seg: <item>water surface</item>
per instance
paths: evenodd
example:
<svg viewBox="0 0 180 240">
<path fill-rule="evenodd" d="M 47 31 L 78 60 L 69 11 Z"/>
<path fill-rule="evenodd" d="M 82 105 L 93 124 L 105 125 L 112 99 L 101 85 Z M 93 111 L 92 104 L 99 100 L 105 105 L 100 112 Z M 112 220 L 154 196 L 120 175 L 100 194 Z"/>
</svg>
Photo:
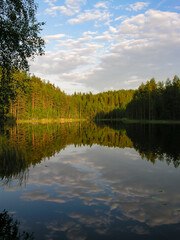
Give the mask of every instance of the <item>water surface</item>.
<svg viewBox="0 0 180 240">
<path fill-rule="evenodd" d="M 180 170 L 179 166 L 180 160 L 180 125 L 130 125 L 110 124 L 98 125 L 91 123 L 67 123 L 69 124 L 27 125 L 19 125 L 12 127 L 1 128 L 0 141 L 0 212 L 5 209 L 19 221 L 21 229 L 30 232 L 34 232 L 35 239 L 83 239 L 175 239 L 180 239 Z"/>
</svg>

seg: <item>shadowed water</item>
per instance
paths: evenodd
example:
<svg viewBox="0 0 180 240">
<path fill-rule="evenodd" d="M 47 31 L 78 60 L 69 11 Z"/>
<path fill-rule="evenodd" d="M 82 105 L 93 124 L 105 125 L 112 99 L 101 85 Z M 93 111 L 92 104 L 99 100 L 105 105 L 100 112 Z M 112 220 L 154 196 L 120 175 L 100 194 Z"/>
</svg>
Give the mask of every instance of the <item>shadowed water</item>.
<svg viewBox="0 0 180 240">
<path fill-rule="evenodd" d="M 21 230 L 33 232 L 35 239 L 116 239 L 171 239 L 175 240 L 180 238 L 180 170 L 179 166 L 180 160 L 180 125 L 140 125 L 103 124 L 85 123 L 34 125 L 19 125 L 12 127 L 2 127 L 0 135 L 0 211 L 6 210 L 20 221 Z"/>
</svg>

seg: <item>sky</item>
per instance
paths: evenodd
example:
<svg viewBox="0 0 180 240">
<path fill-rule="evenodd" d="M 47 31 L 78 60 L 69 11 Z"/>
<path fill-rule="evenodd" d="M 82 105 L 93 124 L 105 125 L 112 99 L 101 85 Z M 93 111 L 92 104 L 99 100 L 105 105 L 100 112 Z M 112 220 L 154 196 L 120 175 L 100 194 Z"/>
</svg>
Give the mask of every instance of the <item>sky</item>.
<svg viewBox="0 0 180 240">
<path fill-rule="evenodd" d="M 34 0 L 38 5 L 37 16 L 37 20 L 45 22 L 41 35 L 45 41 L 45 55 L 35 57 L 34 61 L 30 61 L 30 72 L 44 80 L 48 81 L 58 87 L 67 94 L 71 94 L 75 92 L 88 92 L 97 93 L 111 90 L 128 89 L 136 89 L 141 83 L 151 79 L 153 77 L 158 81 L 166 81 L 167 78 L 173 79 L 174 75 L 180 76 L 180 0 L 152 0 L 146 1 L 124 0 L 111 0 L 107 1 L 89 0 Z"/>
</svg>

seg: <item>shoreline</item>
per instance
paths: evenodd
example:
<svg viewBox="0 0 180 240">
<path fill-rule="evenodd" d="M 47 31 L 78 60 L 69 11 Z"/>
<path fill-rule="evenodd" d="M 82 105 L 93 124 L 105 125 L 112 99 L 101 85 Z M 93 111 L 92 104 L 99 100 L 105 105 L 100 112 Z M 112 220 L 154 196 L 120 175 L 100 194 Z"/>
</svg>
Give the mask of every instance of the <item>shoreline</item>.
<svg viewBox="0 0 180 240">
<path fill-rule="evenodd" d="M 27 123 L 34 124 L 40 123 L 44 124 L 49 123 L 68 123 L 75 122 L 86 121 L 86 119 L 71 119 L 65 118 L 61 118 L 59 119 L 38 119 L 22 120 L 16 120 L 16 123 L 19 124 Z"/>
<path fill-rule="evenodd" d="M 123 118 L 121 119 L 99 119 L 94 121 L 97 122 L 121 122 L 125 124 L 137 123 L 142 124 L 180 124 L 180 120 L 145 120 L 133 119 L 129 119 Z"/>
<path fill-rule="evenodd" d="M 98 122 L 120 122 L 124 124 L 145 124 L 180 124 L 180 120 L 148 120 L 130 119 L 122 118 L 119 118 L 115 119 L 95 119 L 91 121 Z M 90 120 L 88 119 L 82 119 L 64 118 L 60 118 L 58 119 L 40 119 L 18 120 L 13 120 L 11 123 L 11 120 L 6 122 L 6 123 L 23 124 L 27 123 L 31 124 L 35 124 L 42 123 L 40 124 L 55 123 L 65 123 L 80 122 Z"/>
</svg>

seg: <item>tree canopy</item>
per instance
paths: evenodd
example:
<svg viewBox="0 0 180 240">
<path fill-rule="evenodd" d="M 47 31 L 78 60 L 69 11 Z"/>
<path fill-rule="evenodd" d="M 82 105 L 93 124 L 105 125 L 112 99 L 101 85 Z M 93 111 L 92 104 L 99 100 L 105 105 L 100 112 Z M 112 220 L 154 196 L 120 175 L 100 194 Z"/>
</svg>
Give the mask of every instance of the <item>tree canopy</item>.
<svg viewBox="0 0 180 240">
<path fill-rule="evenodd" d="M 0 0 L 0 61 L 0 65 L 2 68 L 11 69 L 13 68 L 27 70 L 29 69 L 27 57 L 28 58 L 38 54 L 42 55 L 44 53 L 43 49 L 44 45 L 44 41 L 39 35 L 41 30 L 41 26 L 45 23 L 41 22 L 41 23 L 37 22 L 35 15 L 36 13 L 37 7 L 34 2 L 34 0 Z"/>
<path fill-rule="evenodd" d="M 29 70 L 28 58 L 32 58 L 36 55 L 42 55 L 44 52 L 44 40 L 40 36 L 41 26 L 45 24 L 42 22 L 37 22 L 36 13 L 37 7 L 33 0 L 0 0 L 0 69 L 0 115 L 3 120 L 9 108 L 10 100 L 14 99 L 15 95 L 13 84 L 13 76 L 12 74 L 15 69 L 22 70 Z"/>
</svg>

